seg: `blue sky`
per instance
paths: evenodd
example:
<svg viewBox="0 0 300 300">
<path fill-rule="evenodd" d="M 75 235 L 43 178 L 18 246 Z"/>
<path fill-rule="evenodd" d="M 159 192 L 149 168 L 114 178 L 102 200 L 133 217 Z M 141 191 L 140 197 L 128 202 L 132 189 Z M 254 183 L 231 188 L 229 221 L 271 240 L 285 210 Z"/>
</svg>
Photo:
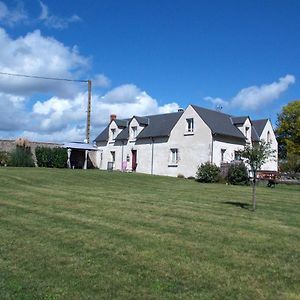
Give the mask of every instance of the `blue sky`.
<svg viewBox="0 0 300 300">
<path fill-rule="evenodd" d="M 120 117 L 124 117 L 174 111 L 189 104 L 194 104 L 214 109 L 220 104 L 223 111 L 235 115 L 249 115 L 253 118 L 271 118 L 274 124 L 282 106 L 295 99 L 299 99 L 300 57 L 300 1 L 295 0 L 279 1 L 234 1 L 132 0 L 82 1 L 31 0 L 5 1 L 1 0 L 0 5 L 0 71 L 4 72 L 79 79 L 93 79 L 92 138 L 96 136 L 107 122 L 110 113 L 114 112 Z M 76 84 L 38 81 L 0 75 L 0 108 L 4 116 L 0 122 L 0 138 L 14 138 L 21 135 L 30 139 L 56 141 L 84 140 L 86 89 L 85 84 Z"/>
</svg>

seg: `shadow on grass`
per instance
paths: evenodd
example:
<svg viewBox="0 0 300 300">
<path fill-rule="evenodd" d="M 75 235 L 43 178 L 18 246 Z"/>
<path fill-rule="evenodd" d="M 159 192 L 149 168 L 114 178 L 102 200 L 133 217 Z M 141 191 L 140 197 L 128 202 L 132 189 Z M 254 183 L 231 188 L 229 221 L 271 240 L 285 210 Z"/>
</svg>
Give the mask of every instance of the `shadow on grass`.
<svg viewBox="0 0 300 300">
<path fill-rule="evenodd" d="M 225 201 L 221 203 L 226 204 L 239 207 L 244 209 L 251 210 L 252 210 L 252 206 L 250 204 L 241 202 L 227 201 Z"/>
</svg>

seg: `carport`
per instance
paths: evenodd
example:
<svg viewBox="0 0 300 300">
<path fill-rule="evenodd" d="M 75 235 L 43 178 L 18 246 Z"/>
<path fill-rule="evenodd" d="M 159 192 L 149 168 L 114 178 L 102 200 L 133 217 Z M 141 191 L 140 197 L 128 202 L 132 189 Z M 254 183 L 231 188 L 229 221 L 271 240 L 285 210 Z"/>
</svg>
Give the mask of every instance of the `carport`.
<svg viewBox="0 0 300 300">
<path fill-rule="evenodd" d="M 67 149 L 68 157 L 67 164 L 68 168 L 80 168 L 85 169 L 89 168 L 90 165 L 93 165 L 90 159 L 89 158 L 89 153 L 92 151 L 98 151 L 97 147 L 91 144 L 84 143 L 78 142 L 72 142 L 70 143 L 66 143 L 62 146 Z"/>
</svg>

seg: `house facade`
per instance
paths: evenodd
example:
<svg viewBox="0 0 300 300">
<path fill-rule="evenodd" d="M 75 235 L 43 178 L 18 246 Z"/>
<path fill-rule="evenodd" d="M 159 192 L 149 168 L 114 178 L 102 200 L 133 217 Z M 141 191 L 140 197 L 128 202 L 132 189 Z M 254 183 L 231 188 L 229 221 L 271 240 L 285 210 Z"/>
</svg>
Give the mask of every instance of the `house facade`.
<svg viewBox="0 0 300 300">
<path fill-rule="evenodd" d="M 100 169 L 110 169 L 126 171 L 133 171 L 150 174 L 173 176 L 183 175 L 187 177 L 195 175 L 199 165 L 208 161 L 219 166 L 223 163 L 228 163 L 238 159 L 238 151 L 243 149 L 246 144 L 257 143 L 263 139 L 270 142 L 272 148 L 277 151 L 277 141 L 270 121 L 266 119 L 253 121 L 247 116 L 241 117 L 234 117 L 220 112 L 207 109 L 193 105 L 189 105 L 186 110 L 173 113 L 148 116 L 144 117 L 134 116 L 130 119 L 121 120 L 112 114 L 110 124 L 95 139 L 98 148 L 97 165 Z M 277 171 L 277 160 L 272 159 L 263 166 L 261 170 L 272 171 Z"/>
</svg>

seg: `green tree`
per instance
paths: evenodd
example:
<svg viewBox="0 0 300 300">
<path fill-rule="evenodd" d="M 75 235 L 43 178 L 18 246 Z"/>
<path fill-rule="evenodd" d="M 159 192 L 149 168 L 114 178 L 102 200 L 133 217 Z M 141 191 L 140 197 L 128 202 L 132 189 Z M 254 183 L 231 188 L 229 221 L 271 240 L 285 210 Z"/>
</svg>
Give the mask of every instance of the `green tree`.
<svg viewBox="0 0 300 300">
<path fill-rule="evenodd" d="M 279 159 L 289 159 L 289 156 L 293 156 L 293 160 L 295 156 L 300 157 L 300 100 L 296 100 L 291 102 L 284 106 L 281 113 L 277 117 L 277 126 L 276 135 L 278 143 L 279 153 Z"/>
<path fill-rule="evenodd" d="M 241 151 L 240 152 L 241 157 L 245 159 L 245 163 L 249 165 L 253 176 L 252 191 L 252 203 L 253 211 L 255 211 L 256 207 L 256 182 L 257 172 L 265 162 L 266 162 L 274 157 L 275 150 L 272 150 L 269 143 L 262 141 L 262 142 L 252 145 L 254 146 L 247 145 L 243 148 L 245 149 Z"/>
</svg>

